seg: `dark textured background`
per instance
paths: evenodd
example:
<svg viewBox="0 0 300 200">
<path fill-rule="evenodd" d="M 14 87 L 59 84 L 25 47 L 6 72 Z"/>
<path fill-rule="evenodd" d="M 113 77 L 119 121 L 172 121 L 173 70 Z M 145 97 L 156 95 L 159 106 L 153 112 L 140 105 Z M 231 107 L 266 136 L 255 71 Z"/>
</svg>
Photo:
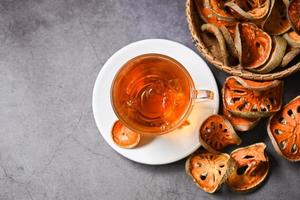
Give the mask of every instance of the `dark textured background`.
<svg viewBox="0 0 300 200">
<path fill-rule="evenodd" d="M 47 199 L 94 200 L 171 199 L 275 199 L 300 199 L 300 181 L 299 164 L 286 161 L 276 154 L 267 135 L 265 121 L 261 122 L 253 131 L 241 134 L 243 145 L 264 140 L 268 146 L 267 150 L 271 159 L 271 171 L 263 187 L 252 193 L 243 195 L 231 193 L 225 185 L 218 193 L 210 196 L 197 188 L 184 172 L 184 160 L 166 166 L 150 166 L 134 163 L 120 156 L 107 145 L 99 133 L 94 122 L 91 105 L 93 84 L 99 71 L 106 60 L 117 50 L 127 44 L 141 39 L 152 38 L 163 38 L 177 41 L 186 45 L 195 50 L 191 41 L 185 18 L 185 2 L 181 0 L 97 0 L 56 0 L 0 0 L 0 200 L 36 200 Z M 285 103 L 300 93 L 299 72 L 285 80 Z M 227 75 L 211 67 L 220 87 Z"/>
</svg>

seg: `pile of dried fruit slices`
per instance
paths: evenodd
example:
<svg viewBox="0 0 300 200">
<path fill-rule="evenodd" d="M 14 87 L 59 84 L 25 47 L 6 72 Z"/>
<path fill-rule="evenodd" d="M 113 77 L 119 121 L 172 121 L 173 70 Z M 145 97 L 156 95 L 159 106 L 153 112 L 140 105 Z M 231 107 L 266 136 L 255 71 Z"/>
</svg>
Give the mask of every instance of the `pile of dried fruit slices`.
<svg viewBox="0 0 300 200">
<path fill-rule="evenodd" d="M 195 0 L 198 13 L 202 20 L 206 23 L 201 26 L 201 30 L 208 33 L 216 38 L 221 54 L 222 60 L 224 65 L 235 67 L 262 74 L 270 72 L 277 69 L 281 69 L 285 67 L 300 55 L 300 0 L 234 0 L 226 0 L 222 1 L 216 0 Z"/>
<path fill-rule="evenodd" d="M 238 192 L 245 192 L 252 191 L 262 184 L 268 174 L 270 163 L 267 155 L 265 151 L 266 147 L 265 143 L 259 143 L 233 150 L 230 155 L 222 152 L 225 147 L 233 145 L 239 145 L 243 142 L 235 131 L 245 132 L 251 129 L 259 122 L 262 117 L 270 117 L 267 128 L 269 136 L 275 149 L 278 154 L 291 161 L 300 161 L 300 95 L 292 100 L 282 108 L 283 86 L 283 81 L 276 80 L 272 81 L 258 82 L 244 79 L 235 76 L 231 76 L 226 79 L 222 89 L 223 115 L 213 115 L 207 118 L 203 123 L 199 131 L 199 140 L 205 150 L 201 150 L 191 155 L 186 162 L 186 169 L 187 173 L 197 185 L 206 192 L 211 193 L 216 192 L 224 182 L 232 190 Z"/>
</svg>

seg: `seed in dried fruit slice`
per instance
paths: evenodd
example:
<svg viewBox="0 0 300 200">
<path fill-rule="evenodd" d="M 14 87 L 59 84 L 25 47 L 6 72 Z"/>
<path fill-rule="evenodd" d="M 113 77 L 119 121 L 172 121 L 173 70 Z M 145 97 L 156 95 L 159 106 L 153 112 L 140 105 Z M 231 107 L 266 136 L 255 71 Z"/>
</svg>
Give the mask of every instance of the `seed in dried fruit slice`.
<svg viewBox="0 0 300 200">
<path fill-rule="evenodd" d="M 230 32 L 227 27 L 223 26 L 220 26 L 219 28 L 223 35 L 228 48 L 228 50 L 232 56 L 233 55 L 236 58 L 238 58 L 238 53 L 234 43 L 234 41 L 232 37 Z"/>
<path fill-rule="evenodd" d="M 291 46 L 296 48 L 300 48 L 300 35 L 293 31 L 286 33 L 282 36 L 287 40 L 287 43 Z"/>
<path fill-rule="evenodd" d="M 209 117 L 201 124 L 200 131 L 199 139 L 204 148 L 211 152 L 218 152 L 228 146 L 233 145 L 238 145 L 242 142 L 241 140 L 235 132 L 232 126 L 228 120 L 224 117 L 220 115 L 213 115 Z"/>
<path fill-rule="evenodd" d="M 281 63 L 281 67 L 285 67 L 295 58 L 299 55 L 300 55 L 300 48 L 289 48 L 286 52 L 285 56 L 283 58 Z"/>
<path fill-rule="evenodd" d="M 218 190 L 223 183 L 224 183 L 228 176 L 233 170 L 235 164 L 228 154 L 222 153 L 217 154 L 201 151 L 202 152 L 197 152 L 191 155 L 187 160 L 185 165 L 186 173 L 190 176 L 197 186 L 206 192 L 213 193 Z"/>
<path fill-rule="evenodd" d="M 267 176 L 269 171 L 269 160 L 265 152 L 266 146 L 264 143 L 257 143 L 252 145 L 234 150 L 230 155 L 236 162 L 236 168 L 231 174 L 228 178 L 226 183 L 231 189 L 237 192 L 246 192 L 251 191 L 255 189 L 260 186 Z"/>
<path fill-rule="evenodd" d="M 133 148 L 137 146 L 140 140 L 140 134 L 132 131 L 126 127 L 125 127 L 118 119 L 113 126 L 112 131 L 112 138 L 115 143 L 116 144 L 120 147 L 125 148 Z"/>
<path fill-rule="evenodd" d="M 229 120 L 231 124 L 234 128 L 234 129 L 238 131 L 242 131 L 242 132 L 250 130 L 255 127 L 258 122 L 259 122 L 260 118 L 247 118 L 235 116 L 231 113 L 229 111 L 228 112 L 224 106 L 223 108 L 223 115 Z"/>
<path fill-rule="evenodd" d="M 236 0 L 225 3 L 225 6 L 228 7 L 236 13 L 238 14 L 236 16 L 242 19 L 254 20 L 258 20 L 264 18 L 268 13 L 270 5 L 270 0 L 263 0 L 265 1 L 257 0 L 247 0 L 235 1 Z"/>
<path fill-rule="evenodd" d="M 268 33 L 272 35 L 280 35 L 288 31 L 291 27 L 291 26 L 287 18 L 287 8 L 285 4 L 282 0 L 271 0 L 270 12 L 269 13 L 266 19 L 262 24 L 262 29 Z"/>
<path fill-rule="evenodd" d="M 283 86 L 283 82 L 278 80 L 261 82 L 254 81 L 243 79 L 239 77 L 235 76 L 229 76 L 225 81 L 224 86 L 222 91 L 223 95 L 222 95 L 224 107 L 230 112 L 237 116 L 249 118 L 253 118 L 264 117 L 268 116 L 280 110 L 282 103 Z"/>
<path fill-rule="evenodd" d="M 274 115 L 269 119 L 268 126 L 268 134 L 277 153 L 287 159 L 291 161 L 300 161 L 300 96 L 299 96 L 289 102 L 288 104 L 284 106 L 282 110 Z"/>
<path fill-rule="evenodd" d="M 295 32 L 298 32 L 296 33 L 300 34 L 300 0 L 291 0 L 288 7 L 288 17 L 291 24 Z"/>
<path fill-rule="evenodd" d="M 242 67 L 249 69 L 257 68 L 264 64 L 268 59 L 270 55 L 272 47 L 272 40 L 270 36 L 265 32 L 258 28 L 255 24 L 249 23 L 243 23 L 241 24 L 237 24 L 236 28 L 235 37 L 235 45 L 237 50 L 239 54 L 239 59 Z"/>
<path fill-rule="evenodd" d="M 218 42 L 220 49 L 223 60 L 223 63 L 226 65 L 228 65 L 228 55 L 224 38 L 221 32 L 218 27 L 212 24 L 204 24 L 201 26 L 201 30 L 204 32 L 208 32 L 214 35 L 216 38 Z"/>
<path fill-rule="evenodd" d="M 264 65 L 259 68 L 252 69 L 251 71 L 253 71 L 257 73 L 268 73 L 270 72 L 280 65 L 284 56 L 286 51 L 287 43 L 285 39 L 280 36 L 274 36 L 272 39 L 272 52 L 270 57 L 268 61 Z"/>
<path fill-rule="evenodd" d="M 196 5 L 198 13 L 203 21 L 206 23 L 210 23 L 215 25 L 218 26 L 224 25 L 227 26 L 234 26 L 236 23 L 236 21 L 227 20 L 223 20 L 215 15 L 213 11 L 211 9 L 208 0 L 195 0 Z"/>
</svg>

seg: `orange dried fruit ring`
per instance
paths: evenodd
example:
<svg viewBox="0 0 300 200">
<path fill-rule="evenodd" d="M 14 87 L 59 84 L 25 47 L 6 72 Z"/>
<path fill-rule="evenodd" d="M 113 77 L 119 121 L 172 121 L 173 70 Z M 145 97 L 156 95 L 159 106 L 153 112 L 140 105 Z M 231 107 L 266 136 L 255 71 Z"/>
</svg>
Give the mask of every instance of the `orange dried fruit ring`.
<svg viewBox="0 0 300 200">
<path fill-rule="evenodd" d="M 223 107 L 223 114 L 230 122 L 236 131 L 242 131 L 242 132 L 250 130 L 256 126 L 256 125 L 260 120 L 260 118 L 247 118 L 235 116 L 231 113 L 228 111 Z"/>
<path fill-rule="evenodd" d="M 229 76 L 225 81 L 224 86 L 222 91 L 223 105 L 227 110 L 237 116 L 249 118 L 253 118 L 264 117 L 268 116 L 280 110 L 282 103 L 283 86 L 283 82 L 278 80 L 260 82 L 243 79 L 239 77 L 235 76 Z"/>
<path fill-rule="evenodd" d="M 208 0 L 195 0 L 196 5 L 198 13 L 203 21 L 206 23 L 210 23 L 215 25 L 218 26 L 224 25 L 225 26 L 234 26 L 236 23 L 236 21 L 227 20 L 223 20 L 219 17 L 217 17 L 210 7 Z"/>
<path fill-rule="evenodd" d="M 283 38 L 280 36 L 273 36 L 272 41 L 272 52 L 270 57 L 268 61 L 262 66 L 258 68 L 252 69 L 250 70 L 258 73 L 268 73 L 270 72 L 280 65 L 285 54 L 287 46 L 287 41 Z"/>
<path fill-rule="evenodd" d="M 210 152 L 214 152 L 214 153 L 218 152 L 228 146 L 233 145 L 239 145 L 241 142 L 241 140 L 235 132 L 232 126 L 228 120 L 224 117 L 220 115 L 213 115 L 209 117 L 202 123 L 199 133 L 200 131 L 199 138 L 200 142 L 203 146 L 206 149 Z"/>
<path fill-rule="evenodd" d="M 117 145 L 122 148 L 132 148 L 136 147 L 139 143 L 141 137 L 140 134 L 132 131 L 126 127 L 119 121 L 119 120 L 115 122 L 112 129 L 112 138 L 116 145 Z"/>
<path fill-rule="evenodd" d="M 236 163 L 236 167 L 235 169 L 228 178 L 226 183 L 233 191 L 240 192 L 246 192 L 251 191 L 257 188 L 264 181 L 268 174 L 269 170 L 269 160 L 265 152 L 266 145 L 263 143 L 257 143 L 252 145 L 234 150 L 230 155 L 234 159 Z"/>
<path fill-rule="evenodd" d="M 257 0 L 237 0 L 239 1 L 234 0 L 226 3 L 225 2 L 225 6 L 230 8 L 232 11 L 236 13 L 236 15 L 235 16 L 242 19 L 254 20 L 258 20 L 263 18 L 268 14 L 270 5 L 270 0 L 263 0 L 265 1 Z"/>
<path fill-rule="evenodd" d="M 271 0 L 270 11 L 266 19 L 262 24 L 262 29 L 271 35 L 280 35 L 288 31 L 291 27 L 289 20 L 287 18 L 287 7 L 283 1 L 281 0 Z"/>
<path fill-rule="evenodd" d="M 288 104 L 284 106 L 282 110 L 274 115 L 269 119 L 268 126 L 268 134 L 277 153 L 287 159 L 291 161 L 300 161 L 300 96 L 299 96 L 289 102 Z"/>
<path fill-rule="evenodd" d="M 255 24 L 251 23 L 241 23 L 236 25 L 235 40 L 234 38 L 236 48 L 239 54 L 239 59 L 240 63 L 243 68 L 252 69 L 257 68 L 264 64 L 268 59 L 271 53 L 272 47 L 272 40 L 270 36 L 265 32 L 258 28 Z"/>
<path fill-rule="evenodd" d="M 223 153 L 217 154 L 203 151 L 201 152 L 197 152 L 191 155 L 187 160 L 185 165 L 186 173 L 190 176 L 197 186 L 206 192 L 213 193 L 219 189 L 221 185 L 225 182 L 229 174 L 233 171 L 234 165 L 233 161 L 228 154 Z"/>
<path fill-rule="evenodd" d="M 292 26 L 296 33 L 300 34 L 300 0 L 292 0 L 289 2 L 288 11 L 288 17 L 290 22 Z"/>
<path fill-rule="evenodd" d="M 286 33 L 282 36 L 287 40 L 287 42 L 291 47 L 300 48 L 300 35 L 295 32 L 296 31 L 293 31 Z"/>
</svg>

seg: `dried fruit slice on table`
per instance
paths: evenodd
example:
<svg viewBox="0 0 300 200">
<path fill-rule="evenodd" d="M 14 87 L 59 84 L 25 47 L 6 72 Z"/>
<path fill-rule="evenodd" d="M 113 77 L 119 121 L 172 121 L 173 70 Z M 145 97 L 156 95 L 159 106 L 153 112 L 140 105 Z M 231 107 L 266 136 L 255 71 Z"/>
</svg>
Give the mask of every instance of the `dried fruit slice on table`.
<svg viewBox="0 0 300 200">
<path fill-rule="evenodd" d="M 112 131 L 112 138 L 115 143 L 116 144 L 120 147 L 125 148 L 132 148 L 136 147 L 139 143 L 141 137 L 140 134 L 132 131 L 126 127 L 125 127 L 118 119 L 113 126 Z"/>
<path fill-rule="evenodd" d="M 280 65 L 285 54 L 287 46 L 287 41 L 283 38 L 280 36 L 273 36 L 272 41 L 272 52 L 270 57 L 268 61 L 262 66 L 258 68 L 253 69 L 250 71 L 253 71 L 257 73 L 268 73 L 273 70 Z"/>
<path fill-rule="evenodd" d="M 285 67 L 295 58 L 299 55 L 300 55 L 300 48 L 294 48 L 288 47 L 288 48 L 285 55 L 282 60 L 281 65 L 281 67 Z"/>
<path fill-rule="evenodd" d="M 274 115 L 269 119 L 268 126 L 268 133 L 274 147 L 277 153 L 287 159 L 291 161 L 300 161 L 300 95 L 294 99 L 290 101 L 287 105 L 284 106 L 282 110 Z"/>
<path fill-rule="evenodd" d="M 258 122 L 259 122 L 260 118 L 247 118 L 235 116 L 233 114 L 228 111 L 223 107 L 223 114 L 230 122 L 234 128 L 234 129 L 238 131 L 242 131 L 242 132 L 250 130 L 255 127 Z"/>
<path fill-rule="evenodd" d="M 234 19 L 229 20 L 228 18 L 224 19 L 225 18 L 221 18 L 216 15 L 216 10 L 213 12 L 210 5 L 209 0 L 195 0 L 196 5 L 198 13 L 203 21 L 206 23 L 210 23 L 215 25 L 218 26 L 223 26 L 221 25 L 228 26 L 233 26 L 236 24 L 236 20 Z M 222 14 L 224 14 L 223 12 Z"/>
<path fill-rule="evenodd" d="M 263 18 L 268 14 L 270 5 L 270 0 L 235 0 L 225 3 L 225 6 L 229 7 L 230 9 L 236 13 L 236 15 L 235 16 L 242 19 L 254 20 L 258 20 Z"/>
<path fill-rule="evenodd" d="M 269 170 L 269 160 L 265 152 L 266 145 L 263 143 L 257 143 L 252 145 L 234 150 L 230 155 L 236 162 L 236 168 L 231 174 L 228 178 L 226 183 L 231 189 L 237 192 L 246 192 L 251 191 L 257 188 L 264 181 L 268 174 Z"/>
<path fill-rule="evenodd" d="M 218 42 L 223 60 L 223 63 L 226 65 L 228 65 L 228 55 L 226 47 L 226 44 L 223 36 L 221 32 L 218 27 L 212 24 L 204 24 L 201 26 L 201 30 L 204 32 L 208 32 L 214 35 L 216 38 Z"/>
<path fill-rule="evenodd" d="M 300 35 L 295 32 L 296 31 L 293 31 L 286 33 L 282 36 L 287 40 L 287 42 L 291 47 L 300 48 Z"/>
<path fill-rule="evenodd" d="M 206 192 L 213 193 L 218 190 L 223 183 L 224 183 L 228 176 L 233 170 L 235 164 L 228 154 L 223 153 L 217 154 L 203 151 L 201 152 L 197 152 L 191 155 L 187 160 L 185 165 L 186 173 L 190 176 L 197 186 Z"/>
<path fill-rule="evenodd" d="M 283 1 L 281 0 L 271 0 L 270 11 L 266 19 L 261 25 L 263 30 L 272 35 L 280 35 L 288 31 L 291 27 L 289 20 L 287 18 L 287 7 Z"/>
<path fill-rule="evenodd" d="M 223 149 L 228 146 L 233 145 L 239 145 L 241 142 L 241 140 L 235 132 L 232 126 L 228 120 L 224 117 L 220 115 L 213 115 L 209 117 L 201 124 L 200 130 L 199 139 L 204 148 L 211 152 L 215 152 L 215 153 Z"/>
<path fill-rule="evenodd" d="M 270 55 L 272 47 L 272 40 L 270 36 L 265 32 L 258 28 L 255 24 L 251 23 L 243 23 L 241 24 L 237 24 L 236 29 L 235 36 L 235 40 L 234 38 L 236 48 L 239 54 L 239 59 L 242 67 L 249 69 L 254 69 L 259 67 L 265 63 L 268 59 Z"/>
<path fill-rule="evenodd" d="M 235 76 L 229 76 L 225 81 L 224 86 L 222 91 L 223 105 L 227 110 L 235 115 L 248 118 L 252 118 L 265 117 L 270 115 L 280 110 L 282 103 L 283 86 L 283 82 L 278 80 L 261 82 L 254 81 L 243 79 L 239 77 Z"/>
<path fill-rule="evenodd" d="M 292 26 L 296 33 L 300 34 L 300 0 L 291 0 L 288 7 L 288 17 L 290 22 Z"/>
</svg>

